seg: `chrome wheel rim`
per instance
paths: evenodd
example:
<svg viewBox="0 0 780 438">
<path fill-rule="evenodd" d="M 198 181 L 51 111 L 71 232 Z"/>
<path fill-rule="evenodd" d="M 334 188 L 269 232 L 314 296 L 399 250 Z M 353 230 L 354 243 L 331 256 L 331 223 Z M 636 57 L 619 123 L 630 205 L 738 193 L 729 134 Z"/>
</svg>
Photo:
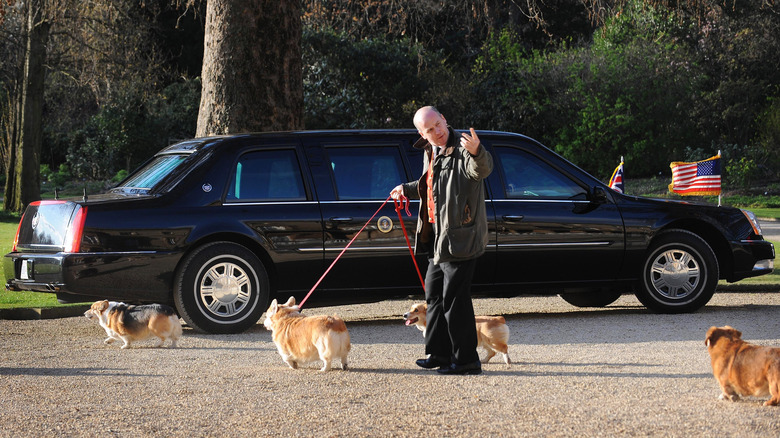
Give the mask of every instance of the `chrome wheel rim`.
<svg viewBox="0 0 780 438">
<path fill-rule="evenodd" d="M 672 300 L 677 300 L 685 298 L 695 291 L 701 280 L 702 272 L 699 264 L 695 257 L 689 252 L 679 249 L 674 249 L 662 252 L 655 259 L 652 264 L 650 271 L 650 280 L 655 290 L 661 295 Z"/>
<path fill-rule="evenodd" d="M 251 289 L 252 285 L 249 275 L 243 267 L 231 262 L 222 262 L 210 266 L 201 277 L 198 290 L 202 307 L 212 314 L 221 318 L 229 318 L 234 317 L 243 311 L 251 299 Z"/>
</svg>

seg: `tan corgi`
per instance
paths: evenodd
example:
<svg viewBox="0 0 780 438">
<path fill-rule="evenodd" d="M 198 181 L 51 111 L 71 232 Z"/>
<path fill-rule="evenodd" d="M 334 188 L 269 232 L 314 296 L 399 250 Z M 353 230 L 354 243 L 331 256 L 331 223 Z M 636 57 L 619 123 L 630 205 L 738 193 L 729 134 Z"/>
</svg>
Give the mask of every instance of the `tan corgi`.
<svg viewBox="0 0 780 438">
<path fill-rule="evenodd" d="M 171 340 L 170 348 L 175 348 L 182 333 L 181 323 L 174 309 L 168 306 L 160 304 L 138 305 L 128 305 L 124 303 L 105 300 L 94 302 L 84 315 L 89 319 L 97 319 L 108 335 L 103 343 L 110 344 L 119 339 L 123 341 L 122 349 L 128 348 L 132 342 L 145 340 L 156 336 L 159 340 L 155 347 L 161 347 L 167 339 Z"/>
<path fill-rule="evenodd" d="M 509 329 L 503 316 L 475 316 L 478 341 L 478 348 L 481 347 L 487 351 L 487 356 L 481 362 L 486 363 L 499 352 L 503 355 L 504 363 L 510 364 L 511 360 L 508 354 L 508 347 Z M 403 315 L 405 320 L 405 325 L 409 326 L 413 325 L 422 331 L 424 337 L 427 324 L 427 303 L 417 303 L 412 305 L 409 311 Z"/>
<path fill-rule="evenodd" d="M 314 361 L 318 359 L 323 361 L 323 365 L 320 371 L 330 371 L 332 361 L 336 358 L 340 358 L 342 371 L 348 369 L 347 356 L 351 347 L 349 334 L 343 320 L 336 316 L 317 315 L 308 317 L 301 314 L 293 296 L 284 304 L 278 304 L 275 298 L 266 312 L 264 325 L 267 329 L 272 331 L 272 339 L 284 361 L 293 369 L 297 369 L 300 364 Z"/>
<path fill-rule="evenodd" d="M 740 395 L 745 396 L 772 396 L 763 405 L 768 406 L 777 406 L 780 402 L 780 348 L 767 347 L 750 344 L 741 339 L 741 332 L 729 326 L 719 327 L 713 327 L 708 330 L 705 340 L 711 359 L 713 373 L 721 388 L 722 392 L 719 398 L 734 401 L 738 400 Z"/>
</svg>

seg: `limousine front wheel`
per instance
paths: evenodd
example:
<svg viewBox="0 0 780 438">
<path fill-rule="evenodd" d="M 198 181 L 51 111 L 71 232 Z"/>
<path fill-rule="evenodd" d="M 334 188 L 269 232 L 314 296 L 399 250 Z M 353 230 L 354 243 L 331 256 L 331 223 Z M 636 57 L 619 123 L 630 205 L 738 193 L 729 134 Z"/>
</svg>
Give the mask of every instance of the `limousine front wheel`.
<svg viewBox="0 0 780 438">
<path fill-rule="evenodd" d="M 719 270 L 717 259 L 711 247 L 699 236 L 686 230 L 674 230 L 661 233 L 655 238 L 648 251 L 636 291 L 636 295 L 640 302 L 650 309 L 660 313 L 681 313 L 694 311 L 705 305 L 712 297 L 717 285 Z"/>
<path fill-rule="evenodd" d="M 174 293 L 174 301 L 181 317 L 197 331 L 219 334 L 226 333 L 239 333 L 256 324 L 265 309 L 269 295 L 269 281 L 262 263 L 253 253 L 245 247 L 231 242 L 214 242 L 200 247 L 188 255 L 177 272 Z"/>
</svg>

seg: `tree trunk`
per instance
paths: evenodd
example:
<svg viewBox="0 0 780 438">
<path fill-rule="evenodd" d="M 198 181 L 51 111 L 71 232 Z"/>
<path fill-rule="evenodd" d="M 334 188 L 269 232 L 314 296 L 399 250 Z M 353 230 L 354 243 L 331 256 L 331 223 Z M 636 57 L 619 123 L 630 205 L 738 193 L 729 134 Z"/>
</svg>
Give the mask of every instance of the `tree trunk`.
<svg viewBox="0 0 780 438">
<path fill-rule="evenodd" d="M 46 47 L 49 35 L 50 23 L 42 18 L 43 0 L 33 0 L 29 6 L 27 29 L 27 43 L 22 90 L 22 99 L 20 112 L 16 114 L 20 119 L 18 125 L 20 129 L 14 154 L 10 157 L 14 167 L 10 166 L 7 186 L 11 190 L 5 192 L 4 209 L 21 212 L 30 203 L 40 198 L 40 161 L 42 142 L 42 117 L 44 94 Z"/>
<path fill-rule="evenodd" d="M 302 81 L 300 0 L 209 0 L 207 4 L 202 79 L 202 93 L 197 126 L 197 136 L 203 136 L 245 132 L 301 129 L 303 125 L 303 98 Z"/>
</svg>

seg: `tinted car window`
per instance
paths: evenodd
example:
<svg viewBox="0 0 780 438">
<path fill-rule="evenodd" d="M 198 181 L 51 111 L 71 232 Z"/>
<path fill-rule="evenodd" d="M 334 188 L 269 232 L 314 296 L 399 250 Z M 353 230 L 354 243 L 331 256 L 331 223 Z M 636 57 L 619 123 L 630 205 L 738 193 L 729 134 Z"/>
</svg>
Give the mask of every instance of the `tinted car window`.
<svg viewBox="0 0 780 438">
<path fill-rule="evenodd" d="M 122 190 L 148 190 L 152 188 L 187 158 L 187 155 L 162 155 L 155 158 L 146 165 L 123 182 L 122 185 L 116 188 Z"/>
<path fill-rule="evenodd" d="M 499 156 L 503 172 L 504 186 L 506 197 L 512 199 L 573 199 L 586 198 L 586 191 L 582 187 L 548 164 L 534 155 L 519 149 L 506 147 L 497 147 L 496 151 Z"/>
<path fill-rule="evenodd" d="M 400 152 L 396 146 L 391 147 L 363 147 L 359 148 L 343 147 L 333 147 L 328 149 L 336 185 L 338 199 L 343 200 L 374 199 L 386 199 L 390 191 L 401 181 L 406 181 Z"/>
<path fill-rule="evenodd" d="M 274 150 L 272 151 L 258 151 L 245 154 L 240 157 L 233 170 L 227 196 L 227 201 L 268 200 L 302 200 L 306 199 L 303 181 L 295 151 L 291 150 Z"/>
</svg>

